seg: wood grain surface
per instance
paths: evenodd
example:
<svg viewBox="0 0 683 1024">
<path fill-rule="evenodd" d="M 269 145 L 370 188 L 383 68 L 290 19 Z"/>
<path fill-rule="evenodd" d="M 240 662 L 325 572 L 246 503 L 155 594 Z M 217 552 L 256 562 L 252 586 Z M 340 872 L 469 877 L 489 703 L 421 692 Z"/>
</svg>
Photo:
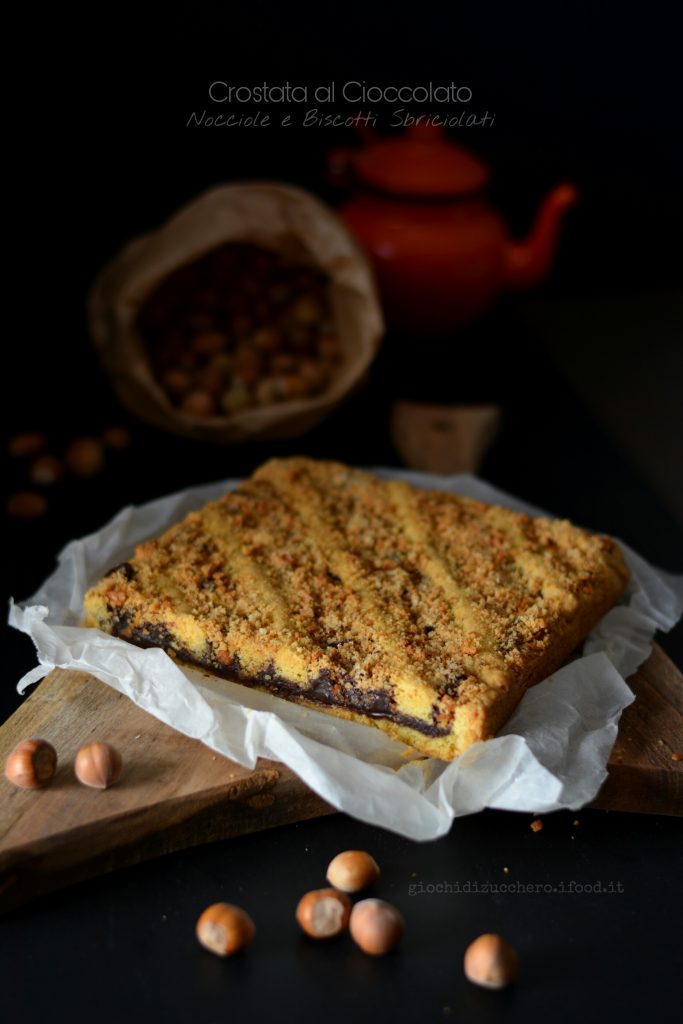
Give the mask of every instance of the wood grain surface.
<svg viewBox="0 0 683 1024">
<path fill-rule="evenodd" d="M 628 682 L 636 695 L 636 701 L 625 709 L 621 717 L 618 736 L 608 764 L 609 776 L 591 806 L 612 810 L 683 815 L 683 675 L 656 643 L 649 658 Z"/>
<path fill-rule="evenodd" d="M 88 674 L 57 669 L 53 671 L 0 729 L 0 760 L 3 764 L 17 742 L 32 735 L 48 739 L 58 751 L 58 771 L 50 787 L 37 791 L 19 789 L 2 777 L 0 784 L 0 911 L 72 882 L 181 848 L 329 813 L 333 810 L 282 764 L 261 759 L 253 770 L 246 769 L 167 726 L 140 709 L 127 698 Z M 78 747 L 99 738 L 113 744 L 122 754 L 125 770 L 119 783 L 106 791 L 89 790 L 76 780 L 72 766 Z"/>
<path fill-rule="evenodd" d="M 3 777 L 0 783 L 0 910 L 10 909 L 64 885 L 182 848 L 331 813 L 333 809 L 309 789 L 285 765 L 261 759 L 254 770 L 245 769 L 156 720 L 119 693 L 87 674 L 55 669 L 0 729 L 0 760 L 2 764 L 18 741 L 33 735 L 48 739 L 57 749 L 60 761 L 53 784 L 41 791 L 18 790 Z M 623 714 L 618 738 L 609 765 L 609 778 L 592 806 L 606 809 L 671 814 L 683 814 L 683 762 L 673 758 L 683 752 L 683 677 L 657 645 L 649 659 L 630 681 L 637 699 Z M 104 792 L 83 788 L 73 775 L 73 760 L 80 745 L 102 738 L 118 747 L 124 759 L 124 775 L 117 785 Z"/>
</svg>

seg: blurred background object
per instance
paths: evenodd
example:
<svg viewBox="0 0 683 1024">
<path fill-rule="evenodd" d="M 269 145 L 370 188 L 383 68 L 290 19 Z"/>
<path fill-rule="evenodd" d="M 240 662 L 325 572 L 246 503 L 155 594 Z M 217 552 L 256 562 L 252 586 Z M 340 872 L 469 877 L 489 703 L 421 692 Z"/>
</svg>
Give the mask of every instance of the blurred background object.
<svg viewBox="0 0 683 1024">
<path fill-rule="evenodd" d="M 484 456 L 493 442 L 499 427 L 501 409 L 497 406 L 458 406 L 397 402 L 392 409 L 391 424 L 392 440 L 402 460 L 407 466 L 418 470 L 446 475 L 477 472 Z"/>
<path fill-rule="evenodd" d="M 558 240 L 561 218 L 578 198 L 575 187 L 565 182 L 547 193 L 536 213 L 532 230 L 524 240 L 511 241 L 502 220 L 483 194 L 490 177 L 489 167 L 461 145 L 451 142 L 441 126 L 417 123 L 400 135 L 367 141 L 363 149 L 333 149 L 328 158 L 331 181 L 354 193 L 341 207 L 341 215 L 373 261 L 388 321 L 399 330 L 420 335 L 447 334 L 473 322 L 486 312 L 503 291 L 526 290 L 541 282 L 550 270 Z"/>
<path fill-rule="evenodd" d="M 129 242 L 99 275 L 90 293 L 89 316 L 91 335 L 121 402 L 129 412 L 160 428 L 198 440 L 224 442 L 299 436 L 317 424 L 359 383 L 375 355 L 383 330 L 383 320 L 371 272 L 362 253 L 333 212 L 308 192 L 279 182 L 225 185 L 207 191 L 181 207 L 159 229 Z"/>
</svg>

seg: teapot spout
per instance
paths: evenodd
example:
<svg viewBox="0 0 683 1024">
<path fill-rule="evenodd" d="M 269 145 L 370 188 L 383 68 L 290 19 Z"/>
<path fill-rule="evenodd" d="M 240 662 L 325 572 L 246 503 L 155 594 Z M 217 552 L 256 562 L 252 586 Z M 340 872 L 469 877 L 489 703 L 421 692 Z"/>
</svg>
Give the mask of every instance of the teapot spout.
<svg viewBox="0 0 683 1024">
<path fill-rule="evenodd" d="M 550 269 L 555 254 L 561 221 L 566 211 L 577 203 L 579 197 L 576 187 L 568 182 L 555 187 L 542 201 L 530 234 L 526 239 L 518 242 L 512 241 L 507 244 L 505 255 L 506 272 L 505 283 L 510 290 L 522 290 L 533 287 L 543 279 Z"/>
</svg>

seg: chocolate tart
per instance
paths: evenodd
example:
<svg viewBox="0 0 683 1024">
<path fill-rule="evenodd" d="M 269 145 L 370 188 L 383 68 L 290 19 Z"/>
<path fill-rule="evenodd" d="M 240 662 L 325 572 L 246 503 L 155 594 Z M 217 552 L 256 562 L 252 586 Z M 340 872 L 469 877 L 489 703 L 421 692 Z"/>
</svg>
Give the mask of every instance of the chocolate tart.
<svg viewBox="0 0 683 1024">
<path fill-rule="evenodd" d="M 559 520 L 530 516 L 449 493 L 415 488 L 404 482 L 384 480 L 335 462 L 291 458 L 269 460 L 234 491 L 189 516 L 157 538 L 139 545 L 130 560 L 112 570 L 85 595 L 86 622 L 141 646 L 161 647 L 185 663 L 320 710 L 373 725 L 428 756 L 451 760 L 475 742 L 495 736 L 529 686 L 548 676 L 566 660 L 625 589 L 629 573 L 614 541 Z"/>
</svg>

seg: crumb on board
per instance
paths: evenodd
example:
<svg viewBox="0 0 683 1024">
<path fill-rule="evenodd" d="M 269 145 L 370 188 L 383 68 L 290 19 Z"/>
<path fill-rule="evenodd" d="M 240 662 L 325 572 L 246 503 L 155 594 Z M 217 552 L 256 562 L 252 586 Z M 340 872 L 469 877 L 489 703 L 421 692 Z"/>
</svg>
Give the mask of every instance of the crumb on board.
<svg viewBox="0 0 683 1024">
<path fill-rule="evenodd" d="M 543 827 L 543 823 L 540 818 L 536 818 L 531 822 L 530 827 L 532 831 L 537 832 L 541 831 Z"/>
<path fill-rule="evenodd" d="M 683 753 L 676 752 L 671 755 L 671 760 L 676 761 L 674 762 L 679 762 L 683 761 Z"/>
</svg>

